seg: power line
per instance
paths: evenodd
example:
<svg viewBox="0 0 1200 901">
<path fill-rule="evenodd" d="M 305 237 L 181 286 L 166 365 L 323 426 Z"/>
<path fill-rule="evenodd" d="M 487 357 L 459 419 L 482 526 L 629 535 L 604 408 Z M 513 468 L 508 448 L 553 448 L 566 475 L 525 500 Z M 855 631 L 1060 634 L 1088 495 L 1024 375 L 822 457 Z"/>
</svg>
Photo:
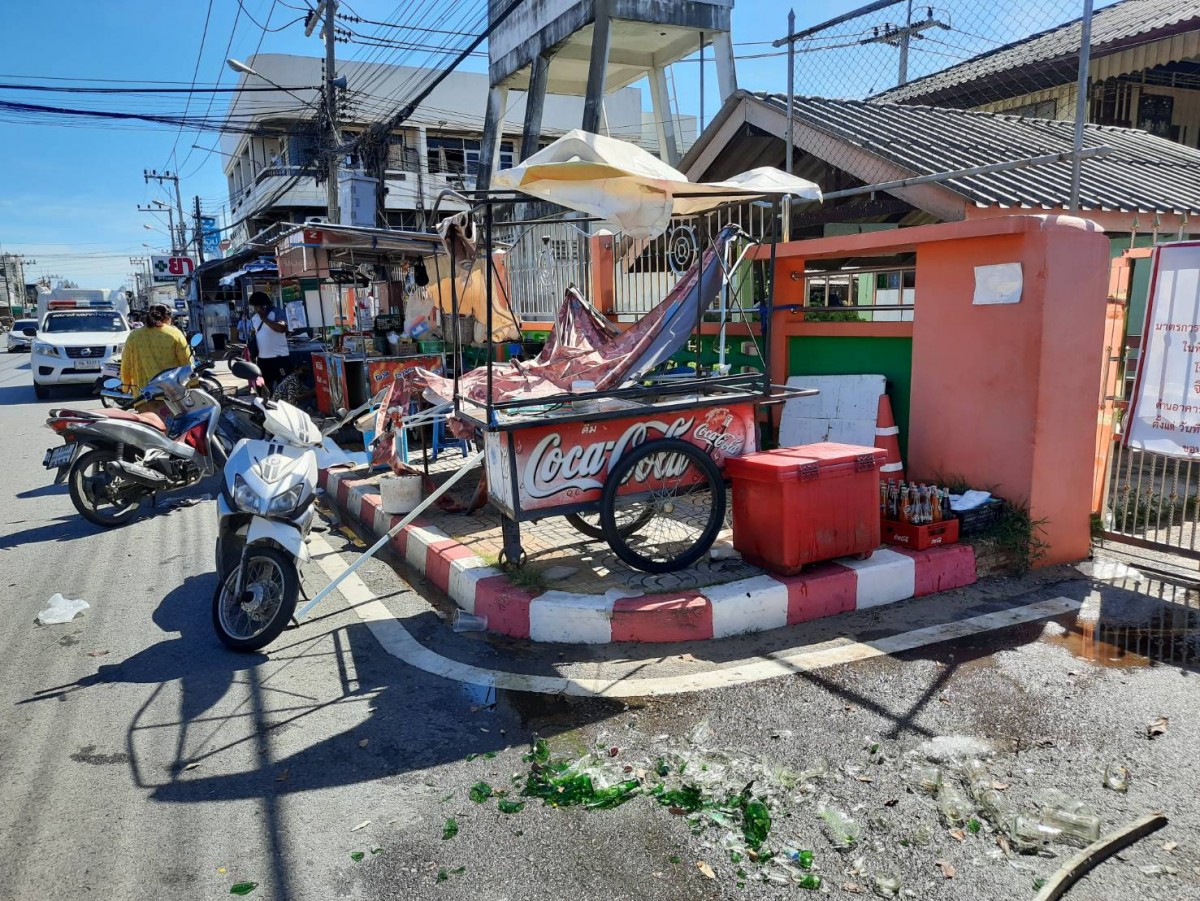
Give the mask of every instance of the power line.
<svg viewBox="0 0 1200 901">
<path fill-rule="evenodd" d="M 239 21 L 244 8 L 239 0 L 238 10 L 235 16 L 228 41 L 220 63 L 223 67 L 223 60 L 227 58 L 234 38 L 236 34 Z M 190 159 L 195 150 L 190 146 L 183 161 L 176 166 L 176 172 L 180 171 Z M 211 111 L 215 95 L 210 95 L 209 102 L 204 115 L 207 116 Z M 218 83 L 224 75 L 224 69 L 219 70 L 218 79 Z"/>
<path fill-rule="evenodd" d="M 227 87 L 167 88 L 142 86 L 125 88 L 73 86 L 69 85 L 60 87 L 49 85 L 0 83 L 0 90 L 55 92 L 64 93 L 103 94 L 212 94 L 250 92 L 277 92 L 281 89 L 273 86 L 253 87 Z M 284 86 L 283 90 L 300 90 L 312 88 L 311 86 Z"/>
<path fill-rule="evenodd" d="M 267 28 L 270 24 L 271 19 L 280 0 L 272 0 L 272 4 L 268 12 L 265 25 L 260 25 L 261 31 L 255 50 L 251 58 L 257 57 L 267 33 Z M 230 112 L 241 97 L 241 92 L 259 90 L 255 88 L 248 88 L 244 78 L 241 83 L 232 90 L 238 92 L 238 97 L 233 99 L 230 104 Z M 209 149 L 202 158 L 198 161 L 197 166 L 188 173 L 189 177 L 199 171 L 212 155 L 216 148 Z M 218 76 L 218 85 L 225 73 L 223 68 Z M 259 24 L 247 12 L 247 16 L 257 25 Z M 288 25 L 293 24 L 297 21 L 303 21 L 305 17 L 301 17 Z"/>
<path fill-rule="evenodd" d="M 201 39 L 191 82 L 191 88 L 195 88 L 198 77 L 198 73 L 206 41 L 213 4 L 213 0 L 208 0 L 206 14 Z M 167 162 L 175 158 L 178 142 L 184 130 L 182 124 L 173 143 Z M 191 94 L 189 94 L 184 113 L 186 115 L 190 109 Z"/>
</svg>

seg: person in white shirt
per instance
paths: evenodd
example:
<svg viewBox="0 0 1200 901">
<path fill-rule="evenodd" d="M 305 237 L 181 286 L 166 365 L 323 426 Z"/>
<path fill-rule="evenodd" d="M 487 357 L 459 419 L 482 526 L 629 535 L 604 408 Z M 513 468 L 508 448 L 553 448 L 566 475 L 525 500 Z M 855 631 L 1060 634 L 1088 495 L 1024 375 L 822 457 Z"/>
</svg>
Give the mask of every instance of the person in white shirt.
<svg viewBox="0 0 1200 901">
<path fill-rule="evenodd" d="M 287 342 L 287 327 L 285 315 L 274 307 L 269 296 L 263 292 L 253 292 L 248 303 L 255 311 L 251 324 L 256 340 L 258 355 L 257 363 L 269 388 L 273 390 L 289 371 L 289 350 Z"/>
</svg>

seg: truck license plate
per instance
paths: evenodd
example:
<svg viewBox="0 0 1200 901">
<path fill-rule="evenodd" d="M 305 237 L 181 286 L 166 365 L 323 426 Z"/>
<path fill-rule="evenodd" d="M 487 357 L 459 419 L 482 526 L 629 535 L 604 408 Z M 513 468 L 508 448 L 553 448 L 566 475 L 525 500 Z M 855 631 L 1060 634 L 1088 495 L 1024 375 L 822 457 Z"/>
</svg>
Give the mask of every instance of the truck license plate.
<svg viewBox="0 0 1200 901">
<path fill-rule="evenodd" d="M 102 364 L 102 360 L 84 360 L 80 359 L 74 361 L 74 367 L 76 371 L 99 371 Z"/>
</svg>

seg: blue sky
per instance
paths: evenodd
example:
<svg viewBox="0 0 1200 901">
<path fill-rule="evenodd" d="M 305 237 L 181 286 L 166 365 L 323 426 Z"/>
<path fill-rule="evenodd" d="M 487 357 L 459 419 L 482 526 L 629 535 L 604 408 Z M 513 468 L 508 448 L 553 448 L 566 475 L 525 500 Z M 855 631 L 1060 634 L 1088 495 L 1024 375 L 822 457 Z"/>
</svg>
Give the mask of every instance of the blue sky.
<svg viewBox="0 0 1200 901">
<path fill-rule="evenodd" d="M 170 198 L 161 188 L 143 181 L 143 168 L 180 170 L 185 207 L 199 194 L 210 209 L 224 200 L 226 189 L 219 156 L 191 148 L 215 146 L 217 136 L 146 125 L 96 127 L 86 123 L 31 124 L 0 119 L 0 248 L 37 259 L 28 273 L 61 275 L 86 285 L 111 287 L 120 284 L 132 269 L 128 258 L 167 246 L 165 219 L 137 211 L 137 205 Z M 200 85 L 232 85 L 237 77 L 223 65 L 226 55 L 245 60 L 261 44 L 262 51 L 317 55 L 323 51 L 318 37 L 305 38 L 300 23 L 266 35 L 250 18 L 279 28 L 301 14 L 302 0 L 241 0 L 213 0 L 204 49 L 195 70 L 208 4 L 203 0 L 164 3 L 160 0 L 57 0 L 53 2 L 7 4 L 0 82 L 10 82 L 14 76 L 49 84 L 53 80 L 120 79 L 138 83 L 192 81 L 194 68 Z M 734 39 L 740 56 L 774 52 L 767 43 L 786 32 L 787 6 L 768 0 L 737 0 L 734 13 Z M 786 90 L 786 59 L 776 57 L 738 60 L 739 86 L 755 90 Z M 114 108 L 148 105 L 142 98 L 46 94 L 36 97 L 41 103 Z M 676 66 L 676 83 L 683 112 L 698 113 L 698 66 L 693 62 Z M 837 15 L 860 3 L 831 0 L 820 4 L 798 4 L 798 27 Z M 395 0 L 352 0 L 352 11 L 365 18 L 387 19 L 397 7 Z M 711 116 L 719 103 L 711 63 L 706 86 L 706 114 Z M 185 97 L 168 96 L 153 100 L 155 108 L 180 111 Z M 191 100 L 191 113 L 202 113 L 209 102 L 207 94 Z M 0 98 L 27 101 L 30 95 L 0 90 Z M 363 48 L 339 44 L 339 54 L 362 54 Z M 483 72 L 483 60 L 471 60 L 463 67 Z M 218 95 L 212 109 L 220 112 L 226 100 Z"/>
</svg>

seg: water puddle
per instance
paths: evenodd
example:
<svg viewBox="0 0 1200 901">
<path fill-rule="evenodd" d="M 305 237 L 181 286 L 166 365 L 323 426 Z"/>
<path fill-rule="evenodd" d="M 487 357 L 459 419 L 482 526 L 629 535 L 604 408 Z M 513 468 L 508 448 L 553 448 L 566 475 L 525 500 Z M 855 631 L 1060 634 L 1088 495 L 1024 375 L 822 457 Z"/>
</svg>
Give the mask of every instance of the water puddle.
<svg viewBox="0 0 1200 901">
<path fill-rule="evenodd" d="M 470 683 L 460 683 L 460 689 L 471 706 L 473 712 L 477 711 L 494 712 L 497 704 L 497 688 L 493 685 Z"/>
<path fill-rule="evenodd" d="M 1160 665 L 1177 666 L 1193 666 L 1200 658 L 1200 630 L 1195 621 L 1193 610 L 1173 611 L 1148 618 L 1143 624 L 1109 624 L 1102 621 L 1080 618 L 1066 624 L 1062 632 L 1047 628 L 1041 637 L 1044 642 L 1064 649 L 1076 657 L 1106 668 L 1123 669 Z"/>
</svg>

